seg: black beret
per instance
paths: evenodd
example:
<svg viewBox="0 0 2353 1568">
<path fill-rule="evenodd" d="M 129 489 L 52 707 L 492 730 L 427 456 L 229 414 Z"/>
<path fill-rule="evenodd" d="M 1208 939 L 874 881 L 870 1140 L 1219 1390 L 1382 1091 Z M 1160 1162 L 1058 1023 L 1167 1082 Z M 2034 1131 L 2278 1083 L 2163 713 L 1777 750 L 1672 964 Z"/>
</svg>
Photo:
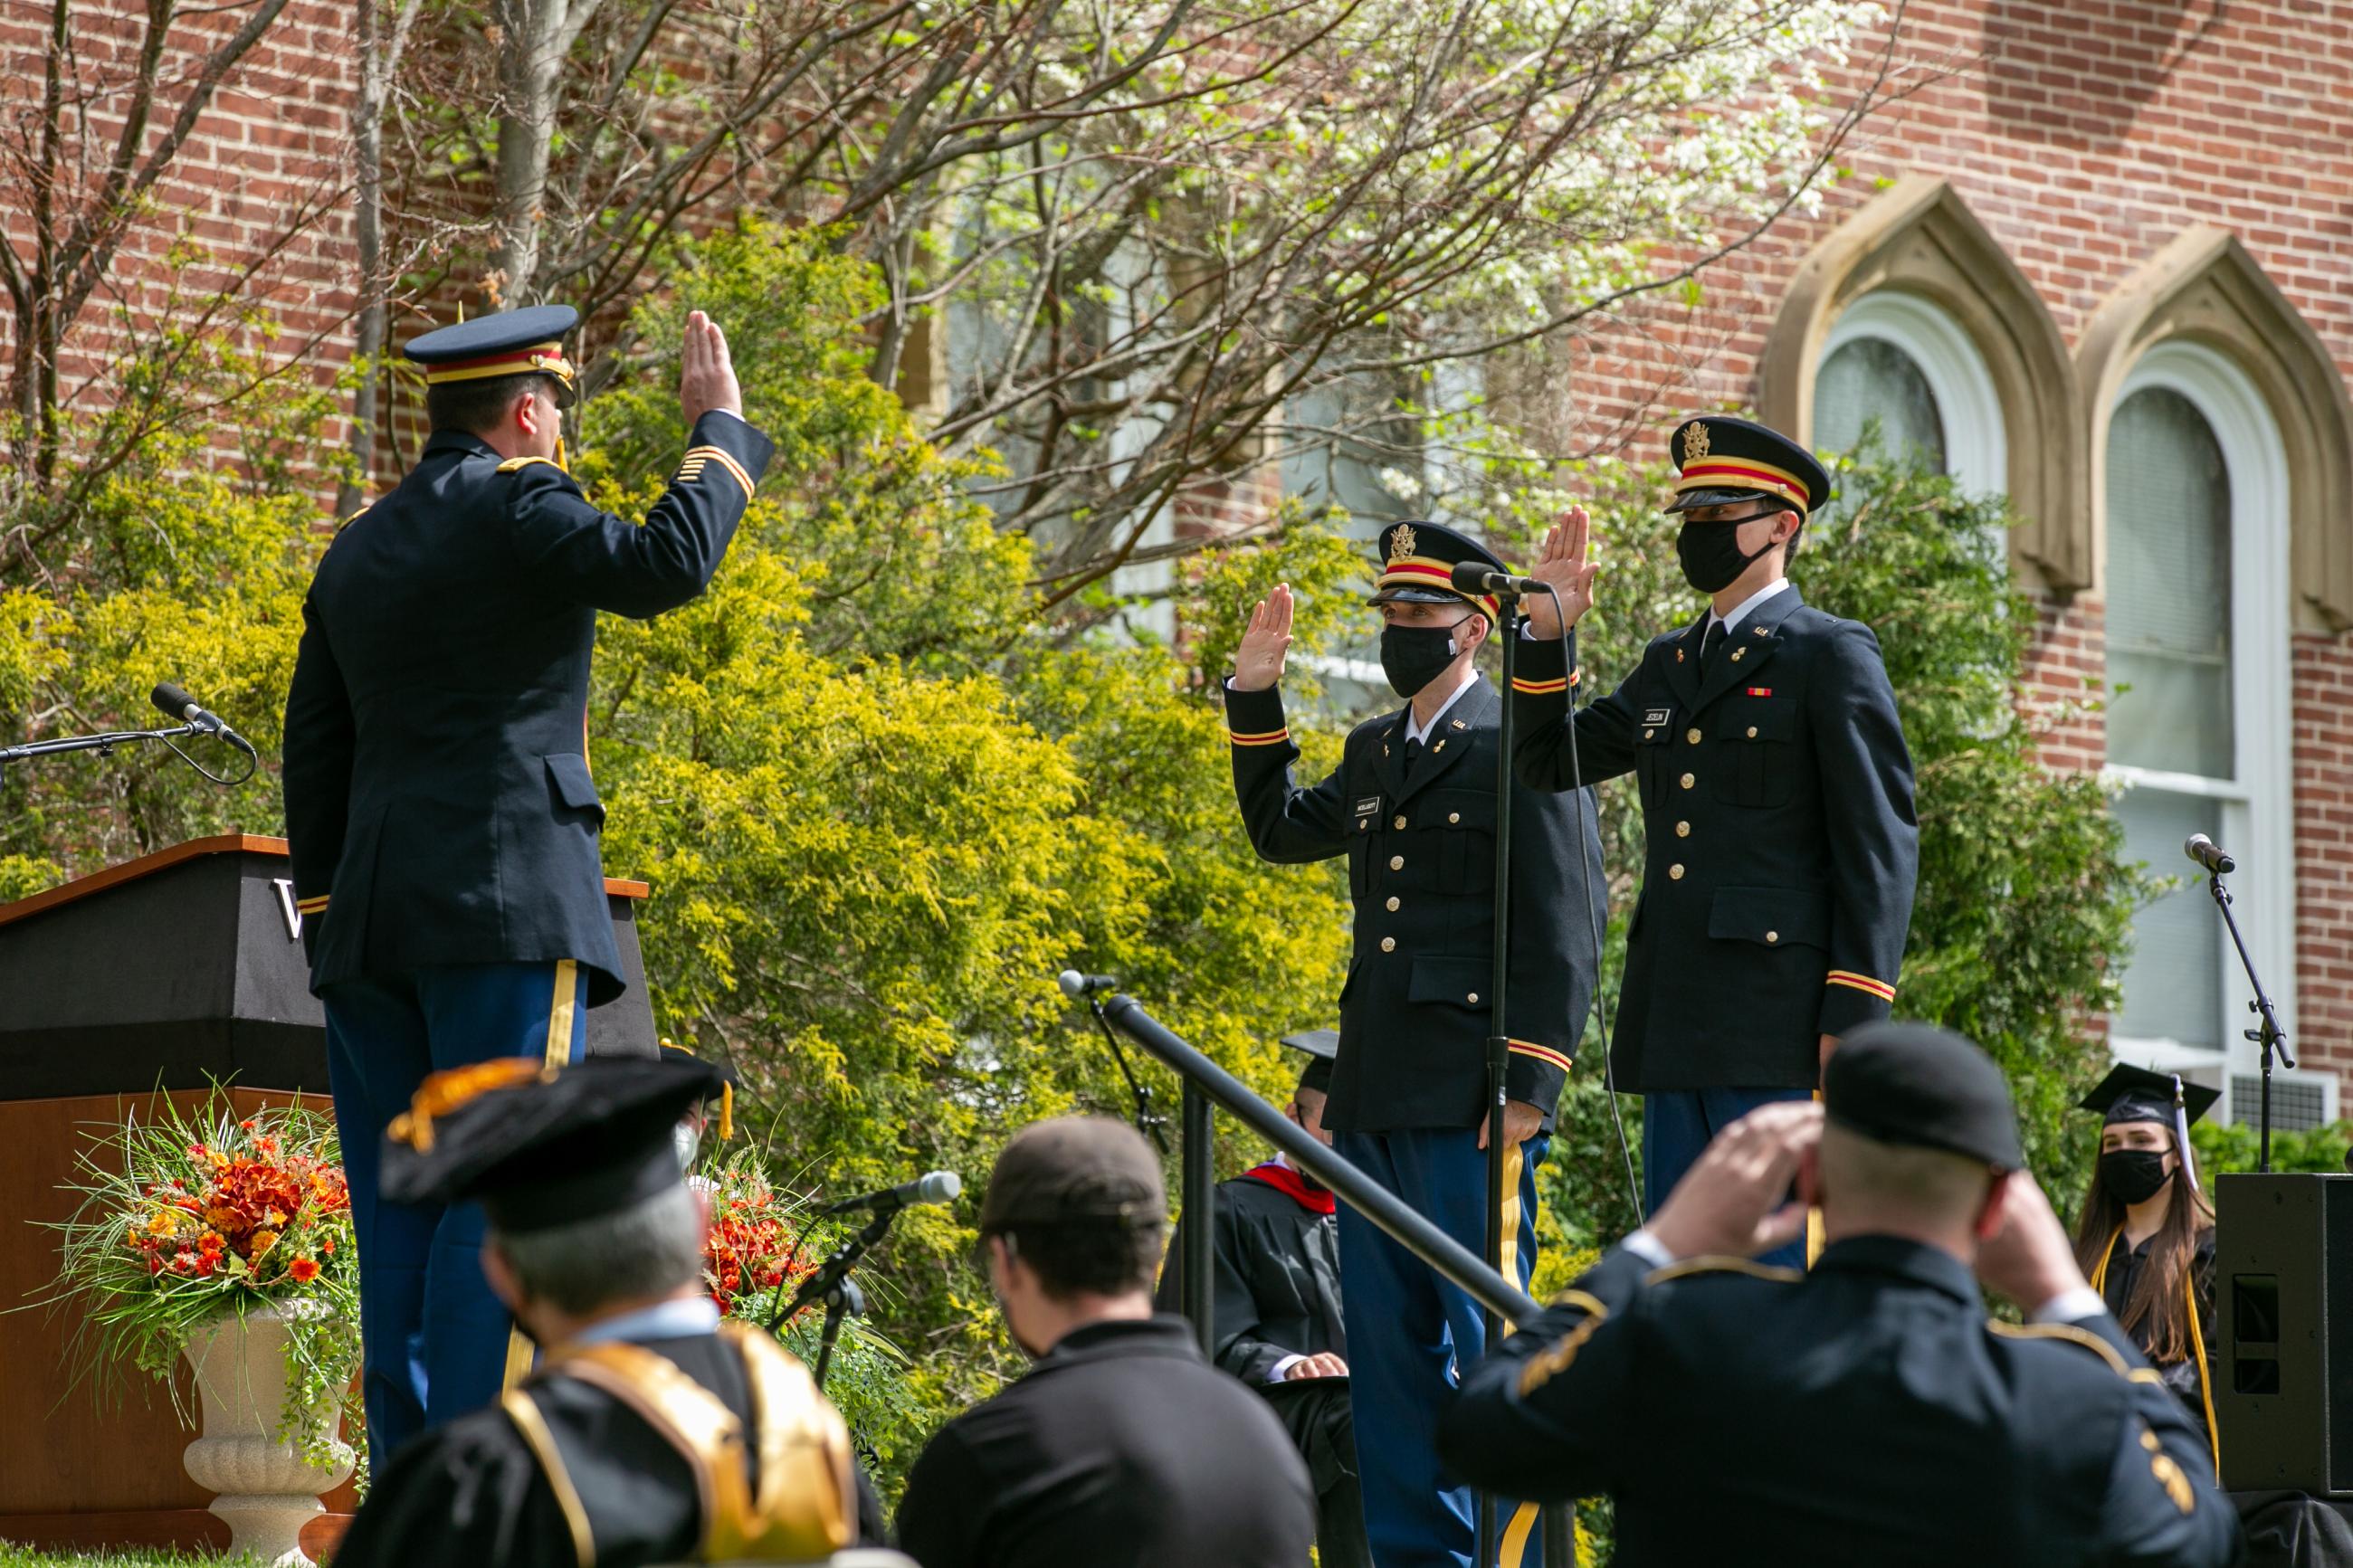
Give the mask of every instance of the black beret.
<svg viewBox="0 0 2353 1568">
<path fill-rule="evenodd" d="M 548 1229 L 623 1210 L 683 1182 L 675 1129 L 686 1112 L 722 1092 L 725 1079 L 710 1065 L 677 1052 L 655 1059 L 594 1058 L 558 1069 L 527 1058 L 500 1058 L 432 1075 L 421 1085 L 408 1112 L 394 1120 L 385 1135 L 381 1178 L 382 1195 L 400 1204 L 480 1200 L 494 1227 L 514 1234 Z"/>
<path fill-rule="evenodd" d="M 1923 1022 L 1887 1020 L 1866 1024 L 1842 1038 L 1830 1058 L 1822 1088 L 1827 1120 L 1881 1143 L 1938 1149 L 1977 1159 L 2002 1172 L 2024 1168 L 2023 1153 L 2010 1092 L 1999 1067 L 1978 1047 L 1954 1031 Z"/>
<path fill-rule="evenodd" d="M 1165 1189 L 1158 1159 L 1143 1137 L 1124 1122 L 1073 1115 L 1031 1124 L 1008 1142 L 997 1161 L 979 1214 L 978 1229 L 985 1234 L 1077 1223 L 1159 1226 L 1166 1217 Z"/>
</svg>

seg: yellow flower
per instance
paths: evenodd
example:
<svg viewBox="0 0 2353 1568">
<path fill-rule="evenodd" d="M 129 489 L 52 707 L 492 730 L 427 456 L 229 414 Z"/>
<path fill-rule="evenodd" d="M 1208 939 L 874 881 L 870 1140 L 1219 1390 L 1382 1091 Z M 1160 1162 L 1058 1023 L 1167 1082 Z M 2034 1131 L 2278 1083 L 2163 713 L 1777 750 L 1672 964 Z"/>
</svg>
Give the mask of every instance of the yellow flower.
<svg viewBox="0 0 2353 1568">
<path fill-rule="evenodd" d="M 176 1234 L 177 1226 L 174 1216 L 169 1210 L 159 1210 L 152 1215 L 145 1227 L 148 1234 L 158 1236 L 171 1236 Z"/>
<path fill-rule="evenodd" d="M 280 1239 L 279 1232 L 261 1228 L 253 1234 L 250 1256 L 257 1260 L 266 1254 Z"/>
</svg>

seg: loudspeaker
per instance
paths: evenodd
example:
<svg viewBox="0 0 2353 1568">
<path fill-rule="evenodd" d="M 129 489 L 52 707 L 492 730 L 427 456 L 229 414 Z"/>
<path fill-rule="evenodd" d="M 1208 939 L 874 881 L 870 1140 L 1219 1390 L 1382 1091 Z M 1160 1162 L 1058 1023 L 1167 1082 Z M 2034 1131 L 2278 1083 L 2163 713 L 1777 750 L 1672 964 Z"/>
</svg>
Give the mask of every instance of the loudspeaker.
<svg viewBox="0 0 2353 1568">
<path fill-rule="evenodd" d="M 2231 1491 L 2294 1490 L 2333 1498 L 2353 1498 L 2353 1174 L 2223 1174 L 2216 1180 L 2216 1321 L 2220 1363 L 2214 1389 L 2223 1488 Z"/>
</svg>

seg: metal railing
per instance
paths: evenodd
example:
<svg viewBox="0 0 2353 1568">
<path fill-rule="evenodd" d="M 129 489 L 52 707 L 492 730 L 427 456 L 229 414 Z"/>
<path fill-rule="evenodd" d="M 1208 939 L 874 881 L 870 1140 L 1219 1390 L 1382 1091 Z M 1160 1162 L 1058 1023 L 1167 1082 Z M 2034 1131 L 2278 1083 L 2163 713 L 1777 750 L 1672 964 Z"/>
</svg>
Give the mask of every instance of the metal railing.
<svg viewBox="0 0 2353 1568">
<path fill-rule="evenodd" d="M 1180 1170 L 1181 1239 L 1179 1293 L 1181 1310 L 1194 1327 L 1205 1355 L 1214 1359 L 1217 1347 L 1214 1319 L 1214 1110 L 1221 1109 L 1282 1151 L 1295 1165 L 1500 1320 L 1524 1323 L 1539 1312 L 1537 1302 L 1475 1254 L 1271 1106 L 1262 1097 L 1155 1020 L 1133 997 L 1116 993 L 1097 1006 L 1097 1016 L 1176 1073 L 1182 1083 Z M 1543 1513 L 1546 1568 L 1574 1568 L 1572 1536 L 1567 1508 L 1554 1507 Z"/>
</svg>

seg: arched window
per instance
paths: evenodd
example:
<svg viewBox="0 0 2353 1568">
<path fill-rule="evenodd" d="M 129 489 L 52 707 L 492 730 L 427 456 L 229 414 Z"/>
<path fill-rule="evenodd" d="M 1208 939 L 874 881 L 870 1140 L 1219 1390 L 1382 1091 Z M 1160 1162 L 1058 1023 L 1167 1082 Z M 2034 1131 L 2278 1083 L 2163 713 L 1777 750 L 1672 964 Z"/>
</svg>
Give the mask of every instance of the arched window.
<svg viewBox="0 0 2353 1568">
<path fill-rule="evenodd" d="M 2107 706 L 2107 753 L 2127 856 L 2166 878 L 2194 873 L 2180 846 L 2201 831 L 2232 848 L 2243 868 L 2232 879 L 2238 913 L 2285 1014 L 2292 1009 L 2294 904 L 2289 643 L 2288 468 L 2278 426 L 2253 381 L 2227 357 L 2179 337 L 2150 347 L 2123 379 L 2107 424 L 2105 456 Z M 2119 1056 L 2180 1068 L 2244 1067 L 2245 985 L 2202 880 L 2193 879 L 2140 911 L 2114 1034 Z"/>
<path fill-rule="evenodd" d="M 2003 407 L 1983 355 L 1960 324 L 1931 300 L 1905 290 L 1888 289 L 1867 295 L 1842 311 L 1825 339 L 1814 382 L 1812 438 L 1817 448 L 1842 453 L 1859 443 L 1869 422 L 1877 419 L 1884 448 L 1892 455 L 1911 457 L 1953 476 L 1973 495 L 2001 490 L 2007 482 Z"/>
</svg>

